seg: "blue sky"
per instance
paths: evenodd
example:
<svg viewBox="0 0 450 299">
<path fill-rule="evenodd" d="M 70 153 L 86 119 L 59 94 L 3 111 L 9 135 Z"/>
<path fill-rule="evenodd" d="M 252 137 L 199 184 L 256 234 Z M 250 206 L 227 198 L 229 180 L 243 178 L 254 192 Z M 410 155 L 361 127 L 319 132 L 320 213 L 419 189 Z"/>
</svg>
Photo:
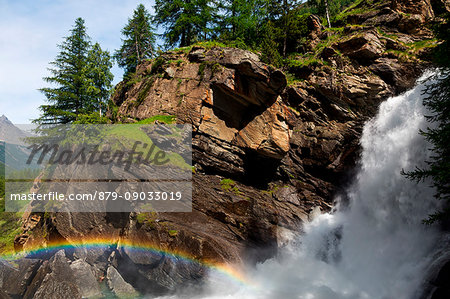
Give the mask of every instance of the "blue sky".
<svg viewBox="0 0 450 299">
<path fill-rule="evenodd" d="M 0 115 L 5 114 L 13 123 L 20 124 L 28 123 L 39 116 L 38 107 L 45 103 L 45 97 L 36 89 L 48 86 L 41 78 L 49 75 L 47 69 L 58 53 L 58 46 L 69 33 L 77 17 L 84 18 L 88 33 L 94 42 L 98 41 L 103 48 L 112 52 L 121 46 L 121 36 L 120 32 L 139 3 L 143 3 L 152 15 L 154 1 L 122 0 L 11 0 L 0 0 Z M 122 77 L 123 72 L 115 65 L 113 69 L 114 77 L 114 84 L 118 83 Z"/>
</svg>

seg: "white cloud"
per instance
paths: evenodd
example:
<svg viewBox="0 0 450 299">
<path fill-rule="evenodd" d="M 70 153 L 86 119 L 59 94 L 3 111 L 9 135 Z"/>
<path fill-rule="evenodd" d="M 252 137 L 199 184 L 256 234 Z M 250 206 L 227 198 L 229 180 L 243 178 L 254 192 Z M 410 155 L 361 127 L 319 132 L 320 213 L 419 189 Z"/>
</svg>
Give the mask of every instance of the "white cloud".
<svg viewBox="0 0 450 299">
<path fill-rule="evenodd" d="M 68 35 L 77 17 L 81 17 L 85 19 L 88 32 L 93 41 L 98 41 L 104 48 L 112 52 L 120 46 L 121 40 L 120 30 L 124 26 L 138 4 L 142 2 L 151 13 L 153 13 L 153 1 L 125 0 L 43 0 L 39 1 L 27 0 L 23 1 L 5 0 L 0 0 L 0 64 L 1 68 L 0 75 L 0 115 L 4 114 L 15 123 L 26 123 L 39 116 L 38 106 L 44 104 L 45 97 L 36 89 L 49 85 L 42 80 L 48 73 L 47 69 L 49 62 L 53 61 L 58 52 L 57 44 L 61 43 L 64 36 Z M 116 84 L 121 78 L 122 73 L 116 66 L 113 70 Z"/>
</svg>

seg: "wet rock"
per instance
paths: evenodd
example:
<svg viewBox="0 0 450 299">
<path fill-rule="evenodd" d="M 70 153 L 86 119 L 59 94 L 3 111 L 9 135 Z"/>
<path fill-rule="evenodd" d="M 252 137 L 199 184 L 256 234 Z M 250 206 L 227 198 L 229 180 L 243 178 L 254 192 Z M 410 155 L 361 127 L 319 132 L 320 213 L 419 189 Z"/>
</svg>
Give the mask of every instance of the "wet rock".
<svg viewBox="0 0 450 299">
<path fill-rule="evenodd" d="M 285 201 L 297 206 L 301 205 L 300 204 L 300 199 L 297 190 L 291 186 L 286 186 L 279 188 L 274 194 L 275 199 L 276 199 L 280 201 Z"/>
<path fill-rule="evenodd" d="M 41 264 L 40 260 L 34 259 L 18 259 L 20 260 L 10 262 L 6 261 L 0 261 L 0 289 L 4 291 L 7 294 L 12 297 L 21 297 L 23 296 L 30 281 L 36 273 Z"/>
<path fill-rule="evenodd" d="M 112 246 L 108 248 L 88 248 L 78 247 L 74 249 L 73 255 L 77 260 L 81 260 L 85 262 L 94 267 L 93 271 L 95 276 L 97 277 L 102 273 L 106 271 L 108 264 L 108 259 L 114 249 L 113 250 Z"/>
<path fill-rule="evenodd" d="M 308 216 L 309 221 L 312 221 L 322 214 L 322 212 L 320 206 L 317 206 L 313 207 Z"/>
<path fill-rule="evenodd" d="M 397 59 L 383 58 L 378 58 L 369 68 L 372 72 L 378 75 L 386 82 L 396 88 L 397 92 L 402 92 L 406 90 L 411 87 L 414 83 L 416 76 L 415 72 L 411 72 L 411 69 L 406 67 L 399 63 Z"/>
<path fill-rule="evenodd" d="M 135 298 L 139 294 L 130 284 L 126 282 L 120 274 L 114 267 L 110 266 L 109 268 L 108 266 L 106 277 L 108 286 L 117 297 L 122 298 Z"/>
<path fill-rule="evenodd" d="M 83 298 L 87 298 L 96 297 L 100 296 L 102 294 L 96 277 L 91 265 L 82 260 L 76 260 L 70 264 L 70 268 L 72 271 L 75 278 L 76 285 L 77 285 Z"/>
<path fill-rule="evenodd" d="M 82 293 L 78 287 L 76 278 L 70 266 L 69 260 L 66 258 L 64 250 L 60 250 L 45 264 L 40 268 L 36 276 L 32 281 L 31 286 L 27 292 L 25 297 L 32 298 L 30 297 L 37 298 L 82 298 Z M 36 288 L 35 292 L 32 291 Z"/>
</svg>

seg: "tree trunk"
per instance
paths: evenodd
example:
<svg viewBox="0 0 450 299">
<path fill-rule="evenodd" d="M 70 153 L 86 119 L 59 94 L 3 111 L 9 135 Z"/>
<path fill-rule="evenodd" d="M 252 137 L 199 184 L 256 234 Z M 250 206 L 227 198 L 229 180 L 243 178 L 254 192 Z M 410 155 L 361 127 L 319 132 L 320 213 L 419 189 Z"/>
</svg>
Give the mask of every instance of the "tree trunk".
<svg viewBox="0 0 450 299">
<path fill-rule="evenodd" d="M 236 30 L 236 18 L 235 20 L 236 14 L 235 1 L 233 1 L 232 8 L 232 37 L 233 39 L 236 38 L 236 34 L 235 36 Z"/>
<path fill-rule="evenodd" d="M 181 47 L 185 47 L 186 45 L 186 35 L 184 30 L 181 35 L 180 46 Z"/>
<path fill-rule="evenodd" d="M 287 44 L 287 40 L 288 32 L 287 27 L 288 29 L 288 19 L 289 9 L 287 1 L 288 0 L 284 0 L 283 3 L 284 24 L 285 29 L 283 43 L 283 58 L 286 58 Z"/>
<path fill-rule="evenodd" d="M 328 0 L 325 0 L 325 4 L 326 14 L 327 19 L 328 27 L 331 28 L 330 16 L 329 15 Z"/>
<path fill-rule="evenodd" d="M 135 45 L 137 57 L 137 65 L 139 65 L 141 61 L 140 60 L 140 56 L 138 43 L 136 33 L 135 35 Z"/>
</svg>

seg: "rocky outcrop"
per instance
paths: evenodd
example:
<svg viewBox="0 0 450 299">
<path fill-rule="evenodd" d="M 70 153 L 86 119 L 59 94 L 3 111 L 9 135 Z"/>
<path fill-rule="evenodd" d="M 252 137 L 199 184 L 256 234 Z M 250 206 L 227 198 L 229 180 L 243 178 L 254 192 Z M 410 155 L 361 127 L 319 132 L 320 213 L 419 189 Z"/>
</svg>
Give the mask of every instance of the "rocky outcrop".
<svg viewBox="0 0 450 299">
<path fill-rule="evenodd" d="M 228 147 L 236 147 L 245 151 L 253 151 L 263 156 L 279 159 L 289 150 L 289 128 L 287 120 L 290 116 L 288 110 L 283 108 L 279 97 L 286 84 L 286 78 L 282 72 L 260 62 L 256 54 L 243 50 L 227 48 L 214 48 L 209 50 L 199 47 L 194 47 L 187 56 L 182 52 L 168 52 L 153 62 L 148 62 L 140 66 L 136 75 L 139 82 L 129 88 L 123 83 L 112 100 L 120 106 L 118 112 L 121 117 L 145 118 L 151 115 L 160 114 L 176 115 L 179 122 L 192 124 L 194 131 L 197 135 L 207 134 L 216 141 L 213 149 L 206 149 L 199 137 L 193 142 L 201 151 L 214 152 L 217 159 L 230 154 Z M 215 163 L 211 159 L 208 166 L 228 171 L 228 167 Z M 242 156 L 237 153 L 227 160 L 242 160 Z M 163 76 L 159 76 L 157 68 L 161 70 Z M 237 165 L 236 172 L 242 172 Z M 167 63 L 174 60 L 177 63 Z"/>
</svg>

